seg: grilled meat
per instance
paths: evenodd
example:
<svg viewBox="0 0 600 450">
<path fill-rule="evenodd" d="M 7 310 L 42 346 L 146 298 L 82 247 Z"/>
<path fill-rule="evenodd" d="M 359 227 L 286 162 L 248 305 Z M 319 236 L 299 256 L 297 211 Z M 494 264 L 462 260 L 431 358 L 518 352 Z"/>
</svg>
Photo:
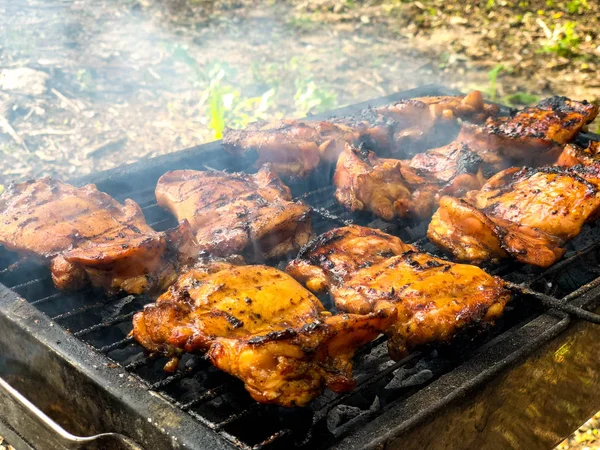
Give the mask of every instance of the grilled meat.
<svg viewBox="0 0 600 450">
<path fill-rule="evenodd" d="M 600 141 L 590 141 L 585 148 L 575 143 L 567 144 L 564 148 L 557 161 L 556 165 L 569 167 L 580 164 L 587 165 L 591 165 L 600 162 Z"/>
<path fill-rule="evenodd" d="M 372 229 L 356 226 L 350 226 L 332 230 L 319 237 L 304 249 L 296 260 L 291 262 L 285 270 L 315 292 L 330 291 L 338 309 L 357 314 L 365 314 L 375 311 L 397 311 L 397 319 L 387 331 L 389 352 L 396 359 L 404 357 L 410 349 L 422 345 L 448 340 L 460 330 L 481 322 L 491 322 L 501 314 L 510 295 L 502 280 L 489 275 L 475 266 L 452 263 L 418 251 L 398 238 Z"/>
<path fill-rule="evenodd" d="M 484 125 L 464 123 L 457 140 L 465 143 L 482 157 L 488 167 L 495 171 L 501 170 L 512 165 L 532 165 L 537 166 L 554 163 L 566 143 L 572 140 L 583 127 L 594 120 L 598 113 L 598 107 L 585 101 L 577 102 L 564 97 L 555 96 L 541 101 L 536 105 L 522 110 L 511 116 L 489 118 Z"/>
<path fill-rule="evenodd" d="M 236 266 L 218 262 L 216 267 L 193 269 L 182 275 L 172 288 L 134 317 L 133 337 L 150 351 L 176 358 L 184 352 L 205 352 L 216 367 L 242 380 L 251 396 L 257 401 L 285 406 L 303 406 L 320 393 L 324 385 L 337 392 L 353 389 L 352 368 L 352 356 L 359 347 L 375 338 L 393 322 L 393 317 L 386 317 L 382 314 L 333 316 L 325 310 L 317 298 L 286 274 L 270 266 Z"/>
<path fill-rule="evenodd" d="M 378 115 L 371 110 L 366 110 L 354 116 L 330 119 L 326 121 L 308 120 L 285 120 L 269 123 L 255 123 L 243 130 L 227 130 L 223 140 L 224 148 L 233 154 L 251 158 L 255 157 L 254 166 L 258 168 L 266 163 L 270 163 L 274 171 L 281 176 L 293 178 L 302 178 L 315 169 L 321 161 L 334 162 L 343 149 L 346 142 L 358 143 L 367 142 L 377 148 L 387 149 L 392 143 L 394 122 Z"/>
<path fill-rule="evenodd" d="M 180 220 L 187 219 L 196 235 L 199 248 L 214 255 L 226 255 L 243 252 L 253 254 L 255 259 L 277 257 L 298 249 L 310 240 L 311 230 L 310 208 L 303 203 L 291 201 L 290 190 L 267 165 L 254 175 L 242 173 L 227 174 L 223 172 L 183 170 L 168 172 L 159 179 L 156 189 L 156 195 L 159 205 L 170 211 Z"/>
<path fill-rule="evenodd" d="M 177 244 L 185 248 L 192 235 L 183 236 L 188 230 L 183 226 L 171 235 L 155 231 L 146 224 L 142 211 L 136 203 L 128 199 L 123 205 L 91 185 L 78 188 L 50 178 L 14 184 L 0 197 L 0 242 L 7 248 L 33 257 L 50 266 L 54 283 L 60 290 L 77 289 L 89 284 L 103 288 L 110 292 L 121 290 L 130 293 L 139 293 L 155 288 L 164 288 L 174 280 L 177 258 L 170 249 L 176 244 L 169 241 L 178 234 L 183 240 Z"/>
<path fill-rule="evenodd" d="M 433 134 L 436 126 L 455 125 L 457 118 L 468 120 L 475 123 L 481 122 L 489 117 L 493 117 L 499 112 L 496 105 L 484 103 L 481 92 L 474 91 L 464 96 L 449 96 L 425 97 L 402 100 L 391 105 L 387 105 L 375 109 L 378 113 L 397 122 L 395 140 L 397 150 L 409 146 L 414 141 L 426 140 L 429 135 Z M 443 134 L 447 134 L 446 130 Z"/>
<path fill-rule="evenodd" d="M 441 248 L 451 252 L 458 260 L 471 262 L 496 261 L 510 256 L 522 262 L 547 268 L 564 254 L 563 244 L 578 235 L 583 224 L 596 218 L 600 210 L 600 197 L 598 171 L 599 165 L 588 167 L 578 166 L 567 169 L 555 167 L 533 168 L 510 168 L 495 175 L 478 191 L 469 192 L 463 200 L 444 196 L 440 202 L 440 207 L 433 217 L 428 230 L 428 238 Z"/>
<path fill-rule="evenodd" d="M 252 124 L 244 130 L 227 130 L 223 140 L 223 147 L 232 154 L 254 159 L 254 164 L 257 168 L 266 163 L 271 163 L 275 172 L 281 176 L 300 178 L 305 176 L 316 168 L 320 162 L 335 163 L 346 143 L 357 145 L 364 144 L 380 153 L 402 153 L 401 147 L 406 138 L 423 137 L 439 122 L 451 122 L 457 117 L 478 120 L 497 113 L 497 107 L 483 103 L 480 92 L 476 91 L 464 97 L 428 97 L 401 101 L 394 104 L 374 109 L 367 109 L 350 117 L 334 118 L 323 121 L 306 119 L 302 120 L 285 120 L 269 123 L 258 123 Z"/>
<path fill-rule="evenodd" d="M 461 195 L 466 191 L 479 188 L 482 184 L 483 178 L 479 167 L 482 160 L 465 146 L 459 143 L 453 143 L 447 146 L 430 150 L 416 156 L 410 161 L 380 158 L 363 147 L 355 148 L 348 145 L 345 151 L 339 157 L 333 181 L 337 189 L 335 193 L 336 199 L 351 211 L 368 210 L 385 220 L 391 220 L 395 217 L 429 218 L 437 206 L 439 197 L 446 194 Z"/>
<path fill-rule="evenodd" d="M 233 130 L 229 129 L 225 131 L 222 144 L 227 151 L 235 155 L 254 160 L 254 167 L 259 168 L 266 163 L 270 163 L 274 171 L 281 176 L 300 178 L 305 176 L 318 166 L 321 158 L 321 138 L 317 129 L 313 126 L 302 121 L 290 120 L 281 120 L 283 121 L 269 123 L 259 122 L 251 124 L 244 130 Z"/>
</svg>

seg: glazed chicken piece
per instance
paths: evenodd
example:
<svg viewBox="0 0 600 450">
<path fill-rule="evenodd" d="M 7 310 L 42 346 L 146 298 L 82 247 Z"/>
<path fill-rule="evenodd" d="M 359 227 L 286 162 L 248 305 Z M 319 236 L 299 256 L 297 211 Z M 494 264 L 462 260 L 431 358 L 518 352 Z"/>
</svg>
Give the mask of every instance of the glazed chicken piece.
<svg viewBox="0 0 600 450">
<path fill-rule="evenodd" d="M 437 206 L 440 196 L 448 194 L 461 195 L 466 191 L 479 188 L 484 181 L 480 169 L 481 159 L 461 143 L 454 143 L 447 146 L 430 150 L 407 161 L 380 158 L 363 147 L 356 148 L 349 145 L 339 158 L 333 180 L 336 187 L 335 198 L 350 211 L 369 211 L 385 220 L 391 221 L 394 217 L 424 219 L 431 217 Z"/>
<path fill-rule="evenodd" d="M 174 280 L 177 258 L 173 247 L 179 246 L 183 248 L 193 239 L 187 224 L 169 233 L 156 232 L 146 224 L 143 213 L 136 203 L 128 199 L 123 205 L 91 185 L 78 188 L 51 178 L 44 178 L 12 185 L 0 198 L 0 243 L 9 249 L 31 256 L 50 266 L 54 283 L 60 289 L 64 290 L 81 288 L 88 284 L 113 292 L 120 290 L 136 294 L 149 290 L 165 288 Z"/>
<path fill-rule="evenodd" d="M 568 169 L 556 167 L 532 168 L 510 168 L 494 176 L 478 191 L 469 192 L 463 200 L 444 196 L 440 202 L 440 207 L 433 217 L 428 230 L 428 238 L 441 248 L 450 252 L 459 260 L 479 263 L 486 261 L 494 262 L 509 256 L 521 262 L 544 267 L 550 266 L 564 254 L 563 245 L 580 233 L 583 224 L 596 218 L 600 210 L 600 198 L 598 172 L 599 166 L 576 166 Z"/>
<path fill-rule="evenodd" d="M 465 143 L 483 159 L 487 166 L 496 172 L 512 165 L 530 165 L 539 166 L 555 162 L 565 144 L 571 141 L 583 127 L 594 120 L 598 113 L 598 107 L 586 101 L 581 102 L 573 101 L 565 97 L 554 96 L 522 110 L 511 116 L 489 118 L 484 125 L 464 123 L 457 140 Z"/>
<path fill-rule="evenodd" d="M 398 123 L 397 130 L 394 140 L 401 149 L 406 141 L 420 140 L 432 133 L 436 125 L 455 124 L 457 119 L 464 119 L 476 123 L 482 122 L 489 117 L 497 115 L 499 110 L 496 105 L 485 103 L 481 91 L 475 91 L 463 96 L 441 96 L 425 97 L 402 100 L 391 105 L 386 105 L 375 109 L 379 114 L 392 119 Z"/>
<path fill-rule="evenodd" d="M 364 144 L 380 153 L 394 153 L 402 156 L 403 143 L 407 137 L 423 137 L 439 122 L 455 122 L 456 117 L 480 120 L 497 113 L 497 106 L 484 103 L 480 92 L 476 91 L 466 96 L 450 97 L 426 97 L 398 102 L 394 104 L 373 109 L 369 108 L 349 117 L 332 118 L 325 120 L 285 120 L 269 123 L 255 123 L 243 130 L 226 130 L 222 144 L 225 149 L 232 154 L 252 160 L 256 169 L 267 163 L 271 163 L 275 172 L 280 176 L 294 178 L 302 178 L 314 170 L 320 162 L 335 163 L 347 143 L 355 145 Z"/>
<path fill-rule="evenodd" d="M 230 153 L 254 160 L 254 167 L 258 168 L 269 162 L 278 175 L 291 178 L 303 178 L 315 169 L 321 161 L 332 163 L 336 161 L 346 142 L 359 143 L 365 141 L 377 148 L 388 148 L 392 143 L 394 122 L 376 114 L 370 110 L 366 110 L 354 116 L 341 118 L 333 118 L 326 121 L 308 120 L 285 120 L 269 123 L 255 123 L 243 130 L 226 130 L 222 145 Z"/>
<path fill-rule="evenodd" d="M 275 258 L 296 250 L 308 242 L 311 236 L 311 225 L 310 208 L 303 203 L 291 201 L 290 190 L 270 168 L 267 164 L 254 175 L 239 173 L 228 174 L 224 172 L 183 170 L 168 172 L 159 179 L 156 189 L 156 197 L 159 205 L 173 213 L 180 220 L 188 220 L 196 237 L 199 248 L 212 254 L 222 256 L 242 252 L 253 255 L 254 259 Z"/>
<path fill-rule="evenodd" d="M 269 123 L 259 122 L 251 124 L 244 130 L 237 130 L 227 129 L 224 134 L 222 145 L 231 154 L 253 161 L 254 167 L 259 168 L 266 163 L 270 163 L 274 171 L 281 176 L 293 178 L 303 178 L 319 165 L 321 158 L 321 138 L 317 129 L 313 126 L 301 121 L 291 120 L 283 120 Z"/>
<path fill-rule="evenodd" d="M 413 247 L 404 243 L 400 239 L 377 230 L 356 226 L 350 226 L 332 230 L 319 237 L 302 251 L 296 260 L 289 263 L 286 271 L 316 293 L 329 291 L 338 309 L 357 314 L 365 314 L 375 311 L 397 311 L 397 318 L 386 333 L 390 336 L 388 347 L 391 357 L 401 359 L 412 349 L 421 345 L 447 341 L 463 329 L 483 323 L 490 323 L 501 314 L 511 295 L 501 279 L 489 275 L 475 266 L 452 263 L 418 251 Z"/>
<path fill-rule="evenodd" d="M 317 298 L 287 274 L 269 266 L 237 266 L 220 263 L 215 267 L 193 269 L 182 275 L 173 287 L 156 301 L 134 316 L 133 337 L 150 351 L 175 358 L 167 367 L 174 370 L 178 357 L 184 352 L 205 352 L 216 367 L 242 380 L 247 390 L 256 401 L 289 407 L 305 405 L 320 393 L 324 385 L 336 392 L 348 391 L 354 387 L 352 376 L 352 357 L 357 349 L 375 338 L 392 323 L 393 319 L 379 312 L 366 315 L 353 315 L 333 316 L 325 310 Z"/>
<path fill-rule="evenodd" d="M 556 165 L 568 167 L 580 164 L 585 165 L 591 165 L 600 162 L 600 141 L 590 141 L 586 147 L 583 147 L 575 143 L 567 144 L 564 148 L 557 161 Z"/>
</svg>

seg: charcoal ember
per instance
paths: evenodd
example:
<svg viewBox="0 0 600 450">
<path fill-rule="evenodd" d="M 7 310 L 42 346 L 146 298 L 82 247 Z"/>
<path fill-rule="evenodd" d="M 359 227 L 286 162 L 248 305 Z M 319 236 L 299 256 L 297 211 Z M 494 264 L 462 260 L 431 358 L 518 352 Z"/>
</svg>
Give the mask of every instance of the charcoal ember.
<svg viewBox="0 0 600 450">
<path fill-rule="evenodd" d="M 394 372 L 394 376 L 390 382 L 385 387 L 386 390 L 393 390 L 415 386 L 418 386 L 423 384 L 430 380 L 433 376 L 433 372 L 429 369 L 418 370 L 401 368 Z"/>
<path fill-rule="evenodd" d="M 327 417 L 327 426 L 329 430 L 333 432 L 335 430 L 345 423 L 352 419 L 357 417 L 366 412 L 366 411 L 360 408 L 348 405 L 338 405 L 330 411 Z"/>
<path fill-rule="evenodd" d="M 381 404 L 379 398 L 376 396 L 371 406 L 367 409 L 362 409 L 358 407 L 349 405 L 338 405 L 328 413 L 326 422 L 328 430 L 333 433 L 337 432 L 342 427 L 347 426 L 357 421 L 361 417 L 369 415 L 377 411 L 381 408 Z"/>
</svg>

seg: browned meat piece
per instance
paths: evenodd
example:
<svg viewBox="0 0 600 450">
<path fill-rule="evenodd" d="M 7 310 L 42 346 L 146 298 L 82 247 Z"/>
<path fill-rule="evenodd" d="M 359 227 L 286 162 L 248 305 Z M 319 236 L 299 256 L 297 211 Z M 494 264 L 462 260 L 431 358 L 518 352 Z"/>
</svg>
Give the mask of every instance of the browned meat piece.
<svg viewBox="0 0 600 450">
<path fill-rule="evenodd" d="M 53 280 L 58 289 L 77 289 L 89 284 L 103 288 L 110 292 L 121 290 L 130 293 L 138 293 L 155 288 L 163 288 L 172 282 L 175 276 L 176 257 L 173 253 L 169 235 L 155 231 L 146 224 L 142 211 L 136 203 L 128 199 L 123 206 L 108 195 L 100 192 L 93 184 L 78 188 L 50 178 L 13 185 L 0 197 L 0 242 L 9 249 L 32 256 L 51 267 Z M 174 234 L 186 233 L 185 225 Z"/>
<path fill-rule="evenodd" d="M 364 314 L 374 311 L 397 311 L 397 319 L 387 332 L 390 337 L 389 352 L 396 359 L 404 357 L 410 349 L 420 345 L 450 340 L 459 330 L 484 322 L 490 323 L 501 314 L 510 295 L 502 280 L 489 275 L 475 266 L 452 263 L 418 251 L 397 238 L 375 230 L 356 226 L 351 226 L 332 230 L 319 237 L 302 251 L 297 259 L 291 262 L 285 270 L 315 292 L 330 291 L 338 309 L 357 314 Z"/>
<path fill-rule="evenodd" d="M 225 149 L 231 153 L 250 159 L 256 156 L 254 166 L 259 169 L 264 163 L 270 163 L 274 171 L 281 176 L 302 178 L 319 165 L 322 151 L 319 147 L 322 143 L 319 131 L 313 126 L 301 121 L 291 120 L 283 120 L 278 122 L 268 123 L 259 122 L 249 125 L 245 130 L 226 130 L 222 141 Z"/>
<path fill-rule="evenodd" d="M 291 201 L 290 189 L 266 165 L 255 176 L 242 173 L 227 174 L 223 172 L 183 170 L 168 172 L 159 179 L 156 189 L 156 195 L 159 205 L 170 211 L 180 220 L 187 219 L 196 235 L 199 248 L 215 255 L 226 255 L 243 252 L 253 254 L 255 258 L 275 258 L 298 249 L 310 240 L 311 232 L 310 208 L 303 203 Z"/>
<path fill-rule="evenodd" d="M 414 98 L 400 101 L 393 104 L 377 108 L 377 112 L 398 122 L 395 142 L 401 146 L 406 141 L 421 139 L 432 132 L 433 128 L 440 123 L 455 123 L 457 118 L 466 119 L 472 122 L 481 122 L 490 117 L 495 116 L 498 112 L 498 106 L 484 102 L 480 91 L 474 91 L 464 96 L 446 96 Z"/>
<path fill-rule="evenodd" d="M 447 146 L 430 150 L 407 161 L 379 158 L 375 154 L 363 148 L 348 147 L 339 157 L 333 181 L 337 189 L 335 193 L 336 199 L 351 211 L 370 211 L 385 220 L 391 220 L 395 217 L 425 219 L 431 217 L 438 203 L 440 195 L 448 194 L 461 195 L 466 191 L 479 188 L 484 181 L 479 167 L 482 160 L 465 146 L 459 143 L 454 143 Z"/>
<path fill-rule="evenodd" d="M 390 105 L 374 109 L 367 109 L 350 117 L 333 118 L 323 121 L 306 119 L 300 120 L 286 120 L 270 123 L 254 123 L 244 130 L 227 130 L 223 140 L 223 147 L 232 154 L 255 159 L 254 164 L 257 168 L 266 163 L 271 163 L 275 172 L 281 176 L 302 178 L 315 169 L 320 162 L 335 162 L 347 143 L 358 145 L 362 143 L 379 152 L 396 153 L 402 154 L 402 143 L 406 137 L 424 137 L 435 124 L 441 121 L 454 121 L 457 117 L 478 120 L 497 114 L 497 106 L 484 104 L 480 93 L 475 91 L 467 96 L 453 97 L 427 97 L 403 101 Z"/>
<path fill-rule="evenodd" d="M 347 391 L 354 387 L 352 376 L 352 357 L 358 348 L 377 337 L 394 319 L 379 312 L 367 315 L 353 315 L 333 316 L 325 310 L 319 300 L 287 274 L 269 266 L 236 266 L 219 263 L 217 267 L 206 269 L 193 269 L 182 275 L 170 290 L 134 317 L 133 337 L 150 351 L 177 358 L 184 352 L 205 352 L 215 366 L 241 379 L 252 397 L 259 402 L 276 404 L 288 407 L 305 405 L 320 393 L 324 385 L 337 392 Z M 177 367 L 171 362 L 170 368 Z"/>
<path fill-rule="evenodd" d="M 573 143 L 565 146 L 557 161 L 556 165 L 569 167 L 580 164 L 587 165 L 595 164 L 595 163 L 600 162 L 600 141 L 590 141 L 585 148 Z"/>
<path fill-rule="evenodd" d="M 433 217 L 428 230 L 428 238 L 441 248 L 450 252 L 459 260 L 472 262 L 495 261 L 510 256 L 521 262 L 548 267 L 564 254 L 563 244 L 579 234 L 583 223 L 596 219 L 600 210 L 600 198 L 598 174 L 598 166 L 586 167 L 576 166 L 569 169 L 547 167 L 538 169 L 526 168 L 510 168 L 494 176 L 478 191 L 467 193 L 465 200 L 444 196 L 440 202 L 440 207 Z"/>
<path fill-rule="evenodd" d="M 541 101 L 536 105 L 522 110 L 511 116 L 491 118 L 483 125 L 464 123 L 457 140 L 465 143 L 474 151 L 478 153 L 489 167 L 496 171 L 515 165 L 532 165 L 537 166 L 554 163 L 566 143 L 572 140 L 583 127 L 594 120 L 598 113 L 598 107 L 585 101 L 577 102 L 564 97 L 555 96 Z"/>
<path fill-rule="evenodd" d="M 258 155 L 253 165 L 258 168 L 267 163 L 271 163 L 273 170 L 282 177 L 303 178 L 314 169 L 322 161 L 335 162 L 347 142 L 355 143 L 366 142 L 378 148 L 386 149 L 391 145 L 394 123 L 378 115 L 369 109 L 353 116 L 341 118 L 333 118 L 326 121 L 308 120 L 285 120 L 266 124 L 256 123 L 243 130 L 227 130 L 222 144 L 229 152 L 251 158 L 254 154 Z"/>
</svg>

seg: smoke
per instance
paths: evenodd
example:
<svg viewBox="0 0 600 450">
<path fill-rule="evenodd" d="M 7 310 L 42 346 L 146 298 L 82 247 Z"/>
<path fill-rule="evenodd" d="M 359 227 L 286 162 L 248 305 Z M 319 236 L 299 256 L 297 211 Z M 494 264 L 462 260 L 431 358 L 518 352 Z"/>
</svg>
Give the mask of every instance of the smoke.
<svg viewBox="0 0 600 450">
<path fill-rule="evenodd" d="M 0 35 L 0 67 L 10 78 L 13 69 L 25 67 L 33 70 L 32 80 L 42 84 L 42 93 L 0 84 L 0 100 L 5 107 L 3 114 L 12 131 L 5 129 L 0 137 L 0 147 L 5 157 L 0 183 L 48 174 L 68 178 L 170 152 L 218 138 L 225 127 L 240 128 L 255 120 L 300 116 L 366 100 L 440 79 L 435 71 L 423 65 L 423 58 L 412 50 L 408 43 L 357 27 L 328 25 L 296 13 L 293 6 L 279 3 L 167 2 L 168 8 L 161 2 L 73 1 L 6 0 L 0 7 L 0 19 L 3 25 Z"/>
</svg>

